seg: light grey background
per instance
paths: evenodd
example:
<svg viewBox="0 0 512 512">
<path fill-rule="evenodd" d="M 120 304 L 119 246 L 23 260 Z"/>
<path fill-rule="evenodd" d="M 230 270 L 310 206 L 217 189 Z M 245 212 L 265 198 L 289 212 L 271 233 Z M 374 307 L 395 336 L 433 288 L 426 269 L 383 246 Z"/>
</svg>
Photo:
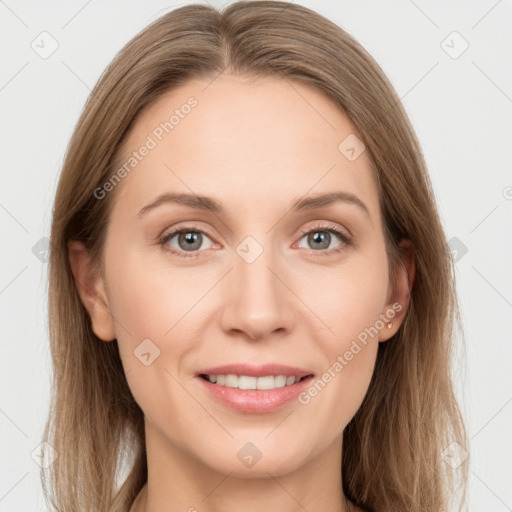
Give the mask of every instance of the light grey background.
<svg viewBox="0 0 512 512">
<path fill-rule="evenodd" d="M 471 455 L 468 511 L 503 512 L 512 510 L 512 335 L 512 163 L 512 0 L 457 2 L 397 0 L 390 1 L 296 0 L 328 17 L 354 36 L 374 57 L 391 80 L 404 103 L 423 147 L 445 229 L 454 250 L 467 351 L 459 350 L 454 369 L 457 391 L 466 418 L 471 442 Z M 1 348 L 0 369 L 0 512 L 45 510 L 36 458 L 48 407 L 50 370 L 47 329 L 46 272 L 44 238 L 49 236 L 52 201 L 66 146 L 88 94 L 106 66 L 128 40 L 163 13 L 191 2 L 78 0 L 47 2 L 0 0 L 0 43 L 2 47 L 0 73 L 0 234 L 1 238 L 0 265 Z M 51 50 L 52 38 L 59 44 L 55 52 L 45 59 L 40 53 Z M 218 8 L 226 3 L 212 1 L 208 2 Z"/>
</svg>

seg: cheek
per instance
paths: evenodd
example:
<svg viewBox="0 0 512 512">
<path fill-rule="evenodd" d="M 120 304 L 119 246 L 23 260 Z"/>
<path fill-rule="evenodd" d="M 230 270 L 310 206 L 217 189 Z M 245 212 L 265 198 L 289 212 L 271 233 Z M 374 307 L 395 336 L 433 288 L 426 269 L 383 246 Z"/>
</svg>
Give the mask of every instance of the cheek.
<svg viewBox="0 0 512 512">
<path fill-rule="evenodd" d="M 214 275 L 209 276 L 208 271 L 173 266 L 155 253 L 151 255 L 135 255 L 116 260 L 116 264 L 111 266 L 109 280 L 112 295 L 109 299 L 112 313 L 119 321 L 124 323 L 132 338 L 153 336 L 157 339 L 162 339 L 201 299 L 215 281 Z"/>
<path fill-rule="evenodd" d="M 214 268 L 192 268 L 169 263 L 160 255 L 134 252 L 130 254 L 119 254 L 111 253 L 107 265 L 110 310 L 116 321 L 115 326 L 121 359 L 135 398 L 146 389 L 163 389 L 172 384 L 172 377 L 181 378 L 181 363 L 188 353 L 192 351 L 211 320 L 210 315 L 217 308 L 207 304 L 212 295 L 207 295 L 219 278 Z M 153 398 L 149 396 L 141 399 L 143 403 Z M 147 368 L 143 363 L 153 361 Z"/>
<path fill-rule="evenodd" d="M 369 258 L 356 258 L 336 268 L 324 268 L 304 273 L 297 277 L 298 294 L 311 312 L 309 316 L 313 315 L 317 317 L 325 333 L 324 339 L 329 347 L 343 348 L 346 342 L 356 337 L 367 328 L 372 327 L 383 312 L 387 293 L 388 279 L 385 255 L 381 258 L 377 257 Z"/>
<path fill-rule="evenodd" d="M 190 398 L 178 382 L 181 378 L 180 371 L 180 361 L 194 345 L 195 335 L 189 330 L 195 311 L 194 307 L 209 288 L 208 279 L 201 279 L 193 271 L 182 268 L 171 268 L 162 258 L 158 259 L 146 254 L 111 254 L 107 264 L 110 310 L 116 321 L 116 331 L 120 355 L 130 389 L 136 401 L 149 419 L 156 423 L 163 411 L 183 410 Z M 162 422 L 171 421 L 164 413 Z M 171 429 L 171 422 L 165 427 Z M 195 320 L 192 324 L 197 327 Z"/>
<path fill-rule="evenodd" d="M 310 324 L 310 335 L 324 356 L 324 364 L 323 371 L 312 384 L 303 397 L 303 403 L 316 403 L 316 411 L 324 421 L 338 426 L 345 425 L 356 412 L 365 396 L 373 373 L 378 346 L 378 335 L 384 324 L 381 319 L 386 299 L 388 279 L 385 257 L 364 260 L 323 274 L 319 273 L 302 279 L 302 288 L 300 296 L 318 319 Z M 323 327 L 320 335 L 318 325 Z"/>
</svg>

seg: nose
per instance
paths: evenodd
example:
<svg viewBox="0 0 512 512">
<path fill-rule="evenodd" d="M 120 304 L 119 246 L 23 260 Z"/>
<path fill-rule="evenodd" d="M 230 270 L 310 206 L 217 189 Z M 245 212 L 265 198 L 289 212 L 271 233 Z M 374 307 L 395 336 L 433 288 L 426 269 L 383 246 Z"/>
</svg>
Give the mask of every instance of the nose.
<svg viewBox="0 0 512 512">
<path fill-rule="evenodd" d="M 261 340 L 273 335 L 282 335 L 292 329 L 295 318 L 294 301 L 298 301 L 293 292 L 293 288 L 287 281 L 285 273 L 282 269 L 282 265 L 278 265 L 270 256 L 270 251 L 265 250 L 256 261 L 249 263 L 235 254 L 234 259 L 234 267 L 225 283 L 225 298 L 221 319 L 222 327 L 226 333 L 243 333 L 249 340 Z"/>
</svg>

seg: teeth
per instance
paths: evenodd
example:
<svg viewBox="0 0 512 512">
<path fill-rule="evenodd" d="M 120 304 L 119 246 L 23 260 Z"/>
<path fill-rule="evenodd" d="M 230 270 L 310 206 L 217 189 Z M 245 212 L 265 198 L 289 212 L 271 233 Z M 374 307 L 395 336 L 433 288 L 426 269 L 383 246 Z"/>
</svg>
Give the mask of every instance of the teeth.
<svg viewBox="0 0 512 512">
<path fill-rule="evenodd" d="M 257 377 L 253 376 L 239 376 L 232 374 L 226 375 L 208 375 L 208 380 L 219 385 L 246 390 L 256 389 L 261 390 L 269 390 L 288 386 L 296 383 L 300 381 L 300 377 L 282 375 Z"/>
<path fill-rule="evenodd" d="M 226 380 L 226 385 L 233 387 L 237 387 L 240 389 L 257 389 L 257 384 L 258 378 L 253 376 L 246 376 L 242 377 L 230 376 L 233 378 L 229 381 L 228 385 Z"/>
</svg>

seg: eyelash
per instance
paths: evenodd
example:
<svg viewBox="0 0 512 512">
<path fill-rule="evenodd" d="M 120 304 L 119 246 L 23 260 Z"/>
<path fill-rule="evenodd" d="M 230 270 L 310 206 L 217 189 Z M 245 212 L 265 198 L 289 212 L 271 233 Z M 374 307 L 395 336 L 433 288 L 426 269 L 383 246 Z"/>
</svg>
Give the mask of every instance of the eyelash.
<svg viewBox="0 0 512 512">
<path fill-rule="evenodd" d="M 353 245 L 353 240 L 337 227 L 333 225 L 317 225 L 307 230 L 301 230 L 301 235 L 299 240 L 305 236 L 313 232 L 326 232 L 333 233 L 339 237 L 341 244 L 336 248 L 328 250 L 310 250 L 310 255 L 323 257 L 335 254 L 347 247 Z M 194 228 L 193 226 L 184 227 L 178 228 L 168 233 L 164 233 L 159 239 L 159 244 L 163 247 L 177 234 L 189 232 L 202 233 L 210 238 L 214 238 L 203 230 Z M 186 258 L 195 258 L 199 256 L 200 251 L 193 251 L 188 254 L 184 251 L 178 251 L 168 246 L 164 249 L 179 257 Z"/>
</svg>

